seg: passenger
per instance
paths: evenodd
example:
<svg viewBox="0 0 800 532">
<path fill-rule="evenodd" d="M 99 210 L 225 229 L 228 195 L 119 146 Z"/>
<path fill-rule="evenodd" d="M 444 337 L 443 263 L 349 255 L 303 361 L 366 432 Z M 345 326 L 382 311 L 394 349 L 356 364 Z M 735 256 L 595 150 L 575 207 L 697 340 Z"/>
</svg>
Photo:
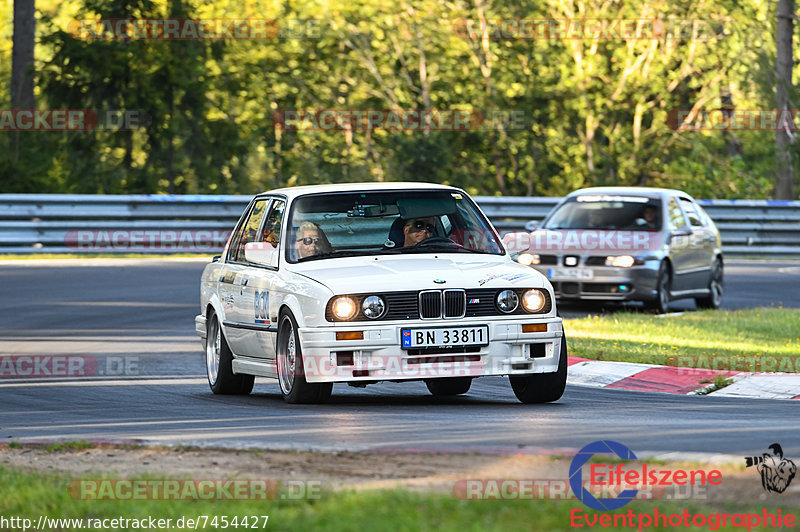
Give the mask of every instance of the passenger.
<svg viewBox="0 0 800 532">
<path fill-rule="evenodd" d="M 403 227 L 404 241 L 403 247 L 409 247 L 414 246 L 424 240 L 432 237 L 435 233 L 435 219 L 431 217 L 427 218 L 419 218 L 408 220 Z"/>
<path fill-rule="evenodd" d="M 316 224 L 312 222 L 303 222 L 297 230 L 297 236 L 294 243 L 295 247 L 296 257 L 300 259 L 322 254 L 331 253 L 332 247 L 323 230 Z"/>
<path fill-rule="evenodd" d="M 641 218 L 637 218 L 636 222 L 636 226 L 643 229 L 658 229 L 658 208 L 653 205 L 646 205 L 643 210 Z"/>
</svg>

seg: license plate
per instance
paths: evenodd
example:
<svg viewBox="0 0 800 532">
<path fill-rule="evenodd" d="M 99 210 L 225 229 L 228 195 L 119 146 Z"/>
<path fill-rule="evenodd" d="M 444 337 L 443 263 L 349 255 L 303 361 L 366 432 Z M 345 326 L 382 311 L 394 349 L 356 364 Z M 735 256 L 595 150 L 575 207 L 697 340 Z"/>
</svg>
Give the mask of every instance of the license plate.
<svg viewBox="0 0 800 532">
<path fill-rule="evenodd" d="M 483 325 L 479 326 L 467 327 L 427 328 L 401 329 L 401 348 L 408 348 L 462 346 L 488 345 L 488 326 Z"/>
<path fill-rule="evenodd" d="M 589 280 L 593 279 L 593 270 L 584 268 L 549 268 L 547 274 L 548 279 L 555 279 L 559 280 L 563 279 L 576 280 Z"/>
</svg>

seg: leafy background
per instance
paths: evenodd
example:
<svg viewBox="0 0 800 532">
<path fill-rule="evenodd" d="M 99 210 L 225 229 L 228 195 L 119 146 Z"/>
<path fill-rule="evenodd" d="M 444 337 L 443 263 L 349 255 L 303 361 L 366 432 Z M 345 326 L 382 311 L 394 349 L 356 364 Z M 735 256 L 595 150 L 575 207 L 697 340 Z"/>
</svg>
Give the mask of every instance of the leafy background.
<svg viewBox="0 0 800 532">
<path fill-rule="evenodd" d="M 37 0 L 36 90 L 38 108 L 129 109 L 145 112 L 150 122 L 132 131 L 0 133 L 0 186 L 3 192 L 112 193 L 251 193 L 276 186 L 355 181 L 428 181 L 452 184 L 482 195 L 561 195 L 583 186 L 615 184 L 676 187 L 703 198 L 765 198 L 771 195 L 775 171 L 775 131 L 676 131 L 667 126 L 668 112 L 678 109 L 774 109 L 775 3 L 753 0 L 568 1 L 464 1 L 302 0 L 291 2 L 252 0 Z M 267 18 L 287 26 L 292 21 L 315 21 L 316 36 L 260 40 L 130 41 L 78 41 L 67 32 L 71 20 L 95 18 Z M 273 112 L 282 109 L 389 109 L 474 109 L 525 114 L 524 128 L 495 127 L 468 131 L 284 131 L 273 122 Z M 483 40 L 470 37 L 459 20 L 478 19 L 660 19 L 668 30 L 658 39 Z M 5 0 L 0 18 L 0 108 L 8 108 L 11 61 L 12 12 L 10 0 Z"/>
</svg>

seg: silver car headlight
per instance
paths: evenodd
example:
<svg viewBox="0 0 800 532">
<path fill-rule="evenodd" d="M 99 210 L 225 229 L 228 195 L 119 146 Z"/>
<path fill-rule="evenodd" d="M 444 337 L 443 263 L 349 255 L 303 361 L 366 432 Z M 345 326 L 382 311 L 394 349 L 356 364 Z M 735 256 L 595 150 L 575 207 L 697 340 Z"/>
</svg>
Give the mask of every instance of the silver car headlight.
<svg viewBox="0 0 800 532">
<path fill-rule="evenodd" d="M 519 296 L 512 290 L 505 289 L 501 291 L 496 298 L 497 307 L 504 313 L 511 313 L 515 311 L 519 304 Z"/>
<path fill-rule="evenodd" d="M 375 295 L 372 295 L 365 298 L 362 303 L 362 311 L 367 318 L 372 319 L 378 319 L 385 313 L 386 307 L 384 300 L 380 297 Z"/>
<path fill-rule="evenodd" d="M 624 255 L 620 256 L 607 256 L 605 261 L 605 265 L 608 266 L 627 268 L 632 266 L 636 263 L 636 259 L 629 255 Z"/>
<path fill-rule="evenodd" d="M 527 312 L 536 313 L 542 311 L 545 307 L 547 303 L 547 297 L 543 290 L 535 289 L 530 289 L 523 293 L 522 300 L 523 307 Z"/>
<path fill-rule="evenodd" d="M 353 298 L 346 296 L 339 296 L 334 299 L 331 304 L 331 312 L 336 319 L 343 321 L 347 321 L 355 317 L 358 309 L 356 302 Z"/>
<path fill-rule="evenodd" d="M 540 257 L 538 254 L 522 253 L 517 258 L 517 262 L 522 265 L 527 266 L 540 264 Z"/>
</svg>

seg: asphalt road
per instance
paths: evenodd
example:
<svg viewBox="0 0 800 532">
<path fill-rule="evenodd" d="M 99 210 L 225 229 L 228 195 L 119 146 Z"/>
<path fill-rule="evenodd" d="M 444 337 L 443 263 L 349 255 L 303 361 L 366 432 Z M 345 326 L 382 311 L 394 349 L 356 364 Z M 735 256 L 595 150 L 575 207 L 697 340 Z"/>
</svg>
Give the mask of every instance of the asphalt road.
<svg viewBox="0 0 800 532">
<path fill-rule="evenodd" d="M 48 263 L 0 263 L 0 355 L 39 356 L 41 374 L 68 357 L 94 370 L 92 377 L 0 376 L 0 440 L 104 439 L 213 446 L 312 449 L 417 449 L 445 451 L 550 452 L 579 448 L 596 439 L 619 440 L 638 453 L 695 452 L 747 455 L 764 452 L 771 443 L 780 441 L 788 457 L 800 457 L 800 423 L 795 402 L 684 396 L 569 386 L 558 404 L 522 405 L 517 402 L 505 378 L 478 378 L 467 397 L 445 400 L 432 399 L 422 383 L 380 384 L 358 389 L 336 384 L 331 405 L 289 406 L 282 401 L 277 384 L 258 378 L 253 395 L 245 397 L 212 396 L 205 379 L 200 341 L 194 336 L 193 319 L 199 308 L 198 281 L 203 262 L 149 260 Z M 779 305 L 800 307 L 800 263 L 729 262 L 726 269 L 725 308 Z M 570 308 L 570 313 L 581 314 L 595 309 Z"/>
</svg>

